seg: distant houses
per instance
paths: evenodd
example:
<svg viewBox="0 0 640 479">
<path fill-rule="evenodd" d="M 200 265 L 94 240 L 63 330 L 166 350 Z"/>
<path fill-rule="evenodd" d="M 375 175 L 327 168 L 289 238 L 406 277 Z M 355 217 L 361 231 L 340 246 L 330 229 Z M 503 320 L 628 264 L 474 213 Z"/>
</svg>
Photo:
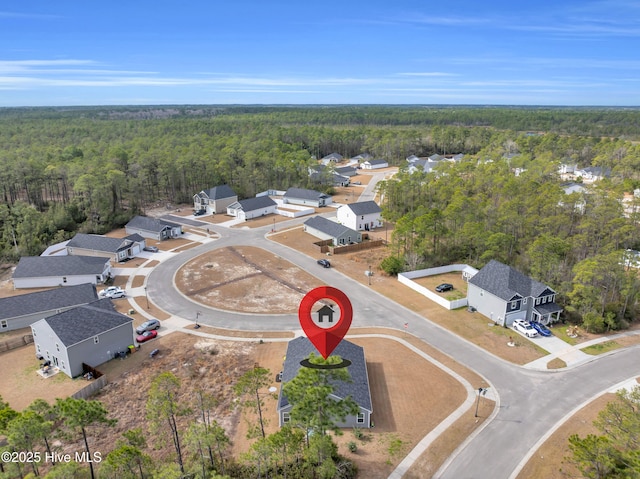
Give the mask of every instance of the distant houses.
<svg viewBox="0 0 640 479">
<path fill-rule="evenodd" d="M 361 165 L 362 169 L 370 170 L 377 169 L 385 168 L 389 166 L 388 162 L 386 160 L 380 159 L 372 159 L 374 160 L 370 160 L 364 161 Z"/>
</svg>

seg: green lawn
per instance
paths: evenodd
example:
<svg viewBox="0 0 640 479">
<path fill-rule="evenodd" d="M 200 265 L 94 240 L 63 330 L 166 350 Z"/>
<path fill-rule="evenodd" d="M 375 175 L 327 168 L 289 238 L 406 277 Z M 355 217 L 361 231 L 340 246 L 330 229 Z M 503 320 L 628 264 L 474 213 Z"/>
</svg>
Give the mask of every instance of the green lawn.
<svg viewBox="0 0 640 479">
<path fill-rule="evenodd" d="M 584 352 L 591 355 L 597 355 L 605 353 L 609 351 L 617 349 L 621 347 L 621 345 L 615 341 L 608 341 L 599 343 L 580 349 Z"/>
</svg>

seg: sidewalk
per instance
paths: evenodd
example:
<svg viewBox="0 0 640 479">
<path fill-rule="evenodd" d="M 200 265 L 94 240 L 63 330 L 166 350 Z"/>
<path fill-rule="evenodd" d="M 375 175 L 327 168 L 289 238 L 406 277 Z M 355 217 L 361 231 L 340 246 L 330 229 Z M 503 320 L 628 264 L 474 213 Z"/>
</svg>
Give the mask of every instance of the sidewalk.
<svg viewBox="0 0 640 479">
<path fill-rule="evenodd" d="M 597 359 L 600 355 L 590 355 L 580 350 L 592 345 L 614 340 L 618 338 L 631 336 L 640 335 L 640 330 L 613 334 L 598 338 L 574 345 L 569 345 L 558 338 L 540 338 L 543 339 L 555 339 L 562 342 L 566 347 L 562 348 L 558 348 L 550 342 L 544 344 L 539 343 L 540 347 L 553 351 L 548 355 L 531 362 L 524 365 L 525 368 L 535 370 L 544 371 L 548 371 L 547 364 L 552 360 L 557 358 L 563 360 L 566 364 L 566 368 L 574 367 Z"/>
</svg>

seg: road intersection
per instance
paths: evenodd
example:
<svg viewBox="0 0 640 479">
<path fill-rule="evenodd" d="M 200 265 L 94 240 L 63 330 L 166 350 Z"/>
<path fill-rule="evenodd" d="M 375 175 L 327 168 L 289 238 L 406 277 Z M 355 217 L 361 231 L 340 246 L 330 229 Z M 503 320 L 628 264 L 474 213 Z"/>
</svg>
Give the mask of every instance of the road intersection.
<svg viewBox="0 0 640 479">
<path fill-rule="evenodd" d="M 164 260 L 149 273 L 146 284 L 148 298 L 162 309 L 177 317 L 194 321 L 198 312 L 198 322 L 224 329 L 254 331 L 300 331 L 300 326 L 296 315 L 259 315 L 238 313 L 211 308 L 192 301 L 177 290 L 174 281 L 175 273 L 182 264 L 205 252 L 229 246 L 249 245 L 261 247 L 314 274 L 325 283 L 347 292 L 354 308 L 353 327 L 382 327 L 404 330 L 404 323 L 411 322 L 411 334 L 441 351 L 485 378 L 499 402 L 494 415 L 449 458 L 434 477 L 458 479 L 472 478 L 476 479 L 515 478 L 524 458 L 528 458 L 531 450 L 545 434 L 574 410 L 575 406 L 589 400 L 621 382 L 640 375 L 640 347 L 636 346 L 610 353 L 590 362 L 561 370 L 545 371 L 530 369 L 509 363 L 446 330 L 438 325 L 332 269 L 318 268 L 314 259 L 268 239 L 269 227 L 251 229 L 210 226 L 219 238 Z M 301 221 L 293 220 L 281 228 Z"/>
</svg>

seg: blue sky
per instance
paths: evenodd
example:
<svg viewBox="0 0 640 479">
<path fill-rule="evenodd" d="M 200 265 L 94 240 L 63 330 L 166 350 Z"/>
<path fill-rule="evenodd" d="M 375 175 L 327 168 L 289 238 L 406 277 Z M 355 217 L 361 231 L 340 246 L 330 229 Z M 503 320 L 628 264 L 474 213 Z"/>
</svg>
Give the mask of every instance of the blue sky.
<svg viewBox="0 0 640 479">
<path fill-rule="evenodd" d="M 143 0 L 103 2 L 68 0 L 16 0 L 0 3 L 0 106 L 34 106 L 144 104 L 432 104 L 587 105 L 640 106 L 640 1 L 617 0 L 609 1 L 540 0 L 536 2 L 488 1 L 349 0 L 316 2 L 281 0 L 260 1 L 236 0 Z"/>
</svg>

